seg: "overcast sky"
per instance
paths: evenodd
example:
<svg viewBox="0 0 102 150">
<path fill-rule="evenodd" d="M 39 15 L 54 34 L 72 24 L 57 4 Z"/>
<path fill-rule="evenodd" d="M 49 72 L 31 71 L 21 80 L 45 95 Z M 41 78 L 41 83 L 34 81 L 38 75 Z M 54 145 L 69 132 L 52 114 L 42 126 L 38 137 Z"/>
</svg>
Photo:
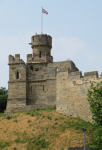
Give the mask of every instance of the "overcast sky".
<svg viewBox="0 0 102 150">
<path fill-rule="evenodd" d="M 49 15 L 43 14 L 43 34 L 47 34 L 52 36 L 52 54 L 54 62 L 60 61 L 64 61 L 68 59 L 71 59 L 79 70 L 82 71 L 82 75 L 84 75 L 84 72 L 98 71 L 99 75 L 101 75 L 102 67 L 102 9 L 102 0 L 95 1 L 97 0 L 84 0 L 86 1 L 80 0 L 0 0 L 0 86 L 8 88 L 9 74 L 8 57 L 10 54 L 14 56 L 16 54 L 20 54 L 20 58 L 26 62 L 26 58 L 27 54 L 31 54 L 32 52 L 31 46 L 27 43 L 31 43 L 31 38 L 35 33 L 40 34 L 41 32 L 41 9 L 42 5 Z"/>
</svg>

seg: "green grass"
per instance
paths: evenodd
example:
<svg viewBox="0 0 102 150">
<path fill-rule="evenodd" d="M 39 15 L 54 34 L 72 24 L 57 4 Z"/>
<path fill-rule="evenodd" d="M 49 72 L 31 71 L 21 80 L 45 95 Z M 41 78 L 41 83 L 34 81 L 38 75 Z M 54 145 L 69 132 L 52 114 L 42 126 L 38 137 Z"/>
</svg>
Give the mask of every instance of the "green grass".
<svg viewBox="0 0 102 150">
<path fill-rule="evenodd" d="M 32 111 L 31 116 L 34 116 L 34 113 Z"/>
<path fill-rule="evenodd" d="M 17 124 L 18 120 L 16 119 L 12 122 L 16 122 Z"/>
<path fill-rule="evenodd" d="M 46 133 L 48 131 L 48 127 L 46 127 Z"/>
<path fill-rule="evenodd" d="M 11 120 L 11 116 L 7 115 L 9 116 L 5 117 L 9 120 L 10 118 Z"/>
<path fill-rule="evenodd" d="M 60 119 L 64 119 L 64 117 L 60 117 Z"/>
<path fill-rule="evenodd" d="M 20 137 L 19 137 L 15 140 L 14 141 L 14 142 L 19 143 L 26 143 L 27 141 L 25 137 L 22 141 Z"/>
<path fill-rule="evenodd" d="M 43 111 L 49 111 L 47 112 L 54 110 L 56 110 L 56 106 L 51 106 L 53 107 L 49 107 L 42 109 L 38 110 L 41 111 L 45 110 Z"/>
<path fill-rule="evenodd" d="M 31 120 L 28 120 L 28 122 L 31 122 Z"/>
<path fill-rule="evenodd" d="M 46 115 L 41 116 L 44 118 L 45 116 Z"/>
<path fill-rule="evenodd" d="M 42 148 L 47 148 L 50 143 L 51 142 L 44 140 L 46 139 L 41 138 L 43 139 L 40 138 L 44 135 L 44 131 L 43 133 L 38 135 L 38 137 L 33 136 L 35 137 L 31 138 L 29 138 L 29 141 L 27 146 L 27 150 L 31 150 L 35 149 L 36 150 L 40 150 Z"/>
<path fill-rule="evenodd" d="M 6 147 L 6 146 L 10 146 L 10 142 L 6 142 L 2 140 L 0 140 L 0 149 L 2 149 Z"/>
<path fill-rule="evenodd" d="M 8 115 L 4 113 L 0 113 L 0 117 L 4 117 Z"/>
<path fill-rule="evenodd" d="M 48 114 L 47 119 L 51 120 L 52 119 Z"/>
<path fill-rule="evenodd" d="M 64 132 L 66 132 L 66 128 L 67 129 L 71 128 L 70 129 L 77 133 L 83 133 L 82 129 L 85 125 L 85 127 L 87 130 L 85 134 L 86 134 L 86 136 L 91 138 L 91 141 L 95 135 L 95 131 L 96 131 L 98 127 L 94 125 L 89 122 L 87 122 L 79 118 L 70 118 L 66 116 L 67 117 L 59 117 L 54 119 L 54 116 L 50 117 L 50 115 L 48 115 L 46 116 L 41 113 L 41 111 L 48 111 L 55 110 L 55 107 L 49 108 L 49 107 L 46 109 L 42 109 L 37 111 L 35 110 L 30 110 L 26 112 L 23 113 L 26 113 L 28 115 L 32 115 L 30 116 L 36 115 L 38 119 L 42 114 L 42 118 L 46 117 L 50 120 L 52 119 L 58 122 L 53 122 L 52 128 L 54 132 L 51 134 L 49 135 L 52 137 L 57 137 L 60 135 L 58 134 L 53 134 L 58 132 L 55 132 L 58 130 Z M 50 127 L 48 125 L 45 129 L 44 127 L 45 133 L 44 132 L 35 137 L 33 134 L 34 132 L 31 133 L 32 137 L 31 137 L 27 134 L 26 130 L 22 133 L 14 131 L 14 135 L 18 136 L 17 137 L 17 140 L 16 138 L 15 143 L 27 143 L 27 150 L 40 150 L 41 148 L 45 148 L 47 149 L 50 144 L 50 141 L 47 140 L 47 135 L 50 131 Z M 5 142 L 1 140 L 0 141 L 0 149 L 6 148 L 5 147 L 10 145 L 10 143 L 9 142 Z M 15 116 L 6 115 L 2 115 L 2 117 L 9 119 L 12 117 L 13 119 Z M 16 122 L 19 120 L 15 119 L 14 122 Z M 63 146 L 60 150 L 64 150 Z M 29 124 L 28 128 L 30 126 L 33 124 Z M 36 130 L 37 129 L 32 129 L 32 131 Z M 28 122 L 31 122 L 31 120 L 28 120 Z M 3 132 L 6 133 L 6 131 Z M 44 135 L 46 136 L 43 136 Z"/>
</svg>

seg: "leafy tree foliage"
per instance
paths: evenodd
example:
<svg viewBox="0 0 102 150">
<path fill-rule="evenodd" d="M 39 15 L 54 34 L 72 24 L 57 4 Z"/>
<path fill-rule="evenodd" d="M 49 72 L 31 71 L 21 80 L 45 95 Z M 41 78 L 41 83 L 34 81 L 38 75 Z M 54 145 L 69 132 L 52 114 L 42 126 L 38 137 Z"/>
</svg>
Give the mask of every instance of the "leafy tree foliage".
<svg viewBox="0 0 102 150">
<path fill-rule="evenodd" d="M 4 95 L 8 94 L 8 89 L 7 91 L 5 87 L 1 87 L 0 90 L 0 95 Z"/>
<path fill-rule="evenodd" d="M 8 89 L 7 91 L 5 87 L 1 87 L 0 90 L 0 108 L 4 110 L 5 109 L 6 109 L 7 100 L 8 96 Z"/>
<path fill-rule="evenodd" d="M 88 89 L 88 95 L 87 93 L 89 103 L 90 105 L 90 110 L 92 113 L 92 118 L 94 122 L 94 124 L 98 126 L 99 127 L 97 131 L 95 133 L 96 135 L 94 141 L 92 141 L 91 146 L 90 144 L 89 150 L 102 150 L 102 82 L 96 84 L 98 85 L 94 87 L 92 82 L 90 89 L 91 87 L 91 90 Z"/>
</svg>

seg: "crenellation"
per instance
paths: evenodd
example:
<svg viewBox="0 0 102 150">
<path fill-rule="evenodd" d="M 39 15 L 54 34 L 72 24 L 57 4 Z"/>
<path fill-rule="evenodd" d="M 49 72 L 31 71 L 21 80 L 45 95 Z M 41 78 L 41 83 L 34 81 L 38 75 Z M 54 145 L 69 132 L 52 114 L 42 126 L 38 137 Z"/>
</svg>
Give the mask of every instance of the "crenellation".
<svg viewBox="0 0 102 150">
<path fill-rule="evenodd" d="M 89 76 L 93 76 L 97 78 L 98 78 L 98 71 L 94 71 L 92 72 L 86 72 L 84 73 L 84 77 Z"/>
<path fill-rule="evenodd" d="M 15 54 L 15 61 L 19 61 L 20 59 L 20 54 Z"/>
<path fill-rule="evenodd" d="M 32 54 L 27 54 L 27 63 L 32 63 L 33 58 L 32 60 Z"/>
<path fill-rule="evenodd" d="M 17 63 L 21 64 L 25 64 L 25 62 L 21 59 L 20 58 L 20 54 L 15 54 L 15 59 L 14 56 L 10 55 L 9 56 L 9 64 L 7 65 L 15 64 L 19 64 Z"/>
<path fill-rule="evenodd" d="M 13 63 L 14 61 L 14 56 L 10 55 L 9 56 L 9 63 Z"/>
</svg>

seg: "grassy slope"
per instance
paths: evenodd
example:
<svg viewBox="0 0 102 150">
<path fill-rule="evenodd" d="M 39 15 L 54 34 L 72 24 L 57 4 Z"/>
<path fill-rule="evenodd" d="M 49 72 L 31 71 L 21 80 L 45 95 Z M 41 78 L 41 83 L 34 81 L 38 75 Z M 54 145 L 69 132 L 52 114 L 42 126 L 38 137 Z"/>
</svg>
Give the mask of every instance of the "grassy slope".
<svg viewBox="0 0 102 150">
<path fill-rule="evenodd" d="M 70 120 L 69 116 L 64 115 L 56 112 L 55 107 L 54 107 L 43 110 L 37 110 L 39 111 L 34 110 L 23 112 L 11 114 L 7 115 L 8 114 L 0 114 L 0 150 L 51 150 L 67 150 L 69 146 L 70 147 L 79 147 L 83 146 L 84 142 L 84 134 L 81 128 L 86 127 L 87 131 L 85 135 L 86 139 L 86 145 L 88 145 L 95 136 L 95 130 L 97 130 L 97 127 L 88 122 L 85 122 L 84 120 L 77 118 L 71 118 Z"/>
</svg>

